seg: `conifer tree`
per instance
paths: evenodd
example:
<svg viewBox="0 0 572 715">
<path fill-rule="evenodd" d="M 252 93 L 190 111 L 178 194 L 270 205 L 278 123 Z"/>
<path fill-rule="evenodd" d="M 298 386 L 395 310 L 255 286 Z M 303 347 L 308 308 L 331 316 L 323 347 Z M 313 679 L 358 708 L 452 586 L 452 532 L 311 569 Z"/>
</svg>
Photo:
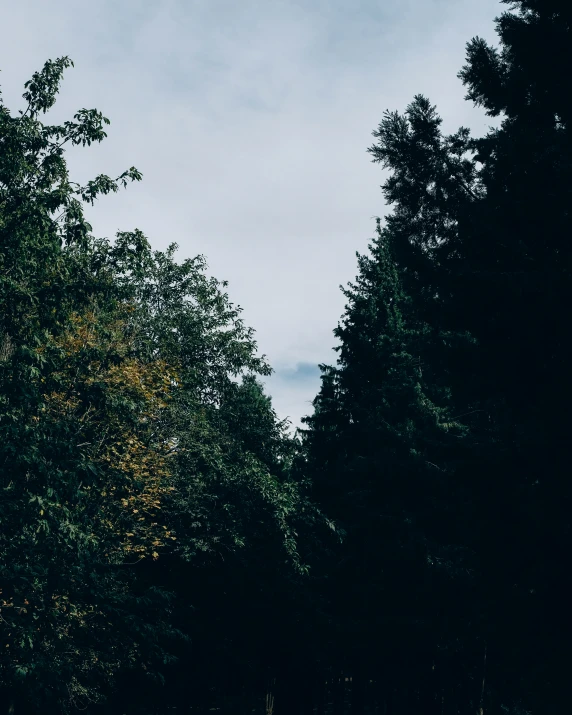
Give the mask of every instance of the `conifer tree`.
<svg viewBox="0 0 572 715">
<path fill-rule="evenodd" d="M 343 323 L 337 332 L 342 341 L 338 368 L 326 368 L 306 439 L 319 498 L 332 504 L 335 516 L 348 526 L 346 565 L 365 551 L 352 540 L 352 523 L 365 525 L 374 499 L 363 499 L 363 512 L 355 518 L 356 490 L 365 456 L 373 453 L 386 465 L 409 434 L 407 459 L 395 460 L 395 473 L 412 488 L 396 492 L 425 528 L 417 530 L 430 558 L 431 535 L 448 548 L 448 573 L 467 573 L 452 590 L 442 582 L 427 599 L 448 604 L 451 614 L 432 637 L 449 651 L 449 672 L 461 664 L 460 691 L 442 701 L 482 710 L 504 707 L 512 712 L 557 710 L 566 699 L 562 644 L 567 632 L 570 580 L 560 566 L 570 543 L 570 496 L 566 450 L 571 385 L 567 363 L 567 317 L 570 300 L 568 235 L 571 174 L 570 99 L 562 89 L 571 66 L 570 7 L 564 2 L 519 0 L 496 21 L 502 48 L 496 50 L 477 37 L 467 45 L 467 64 L 459 74 L 468 89 L 468 98 L 502 120 L 499 128 L 475 141 L 464 128 L 450 137 L 441 136 L 438 117 L 426 98 L 416 97 L 403 116 L 388 112 L 374 135 L 373 158 L 392 171 L 383 191 L 393 208 L 383 232 L 388 238 L 394 268 L 373 273 L 360 258 L 360 276 L 370 276 L 382 295 L 380 312 L 374 288 L 353 290 Z M 408 354 L 420 357 L 422 396 L 433 406 L 426 414 L 441 414 L 433 426 L 455 425 L 443 433 L 409 415 L 419 415 L 407 371 L 399 375 L 391 350 L 366 350 L 395 332 L 390 306 L 396 304 L 386 285 L 393 269 L 409 309 L 401 310 Z M 412 451 L 444 470 L 444 491 L 428 471 L 410 483 Z M 362 580 L 362 597 L 378 591 L 375 549 L 365 560 L 374 572 Z M 403 558 L 403 583 L 420 569 Z M 336 622 L 346 624 L 350 601 L 346 596 Z M 375 427 L 381 419 L 392 438 L 383 441 Z M 401 665 L 398 669 L 413 684 L 414 670 Z M 372 260 L 383 267 L 378 246 L 372 247 Z M 420 646 L 419 629 L 413 629 L 410 644 Z M 407 600 L 399 598 L 400 615 L 405 617 Z M 399 376 L 393 400 L 391 374 Z M 368 405 L 369 416 L 357 406 Z M 383 504 L 393 505 L 386 493 Z"/>
<path fill-rule="evenodd" d="M 533 711 L 557 710 L 566 699 L 563 642 L 569 637 L 568 603 L 572 589 L 569 577 L 559 564 L 569 548 L 571 495 L 567 451 L 570 400 L 572 391 L 568 361 L 571 251 L 567 237 L 571 234 L 570 201 L 572 182 L 572 106 L 568 92 L 562 91 L 572 66 L 571 4 L 550 0 L 523 0 L 506 4 L 511 8 L 496 20 L 501 47 L 495 48 L 476 37 L 467 45 L 467 62 L 460 75 L 467 89 L 467 98 L 501 120 L 499 127 L 473 143 L 484 195 L 461 233 L 457 255 L 451 266 L 452 302 L 458 306 L 456 316 L 479 341 L 479 365 L 470 372 L 476 406 L 482 408 L 497 446 L 481 464 L 488 477 L 488 497 L 481 500 L 487 514 L 487 538 L 482 540 L 494 625 L 501 628 L 496 640 L 497 657 L 508 669 L 498 674 L 497 680 L 518 689 Z"/>
<path fill-rule="evenodd" d="M 334 621 L 338 627 L 338 657 L 354 673 L 382 679 L 383 698 L 389 708 L 393 687 L 404 708 L 423 702 L 428 711 L 438 703 L 431 670 L 439 650 L 447 640 L 441 608 L 446 600 L 453 604 L 450 576 L 461 568 L 465 554 L 453 537 L 458 536 L 453 508 L 457 491 L 453 477 L 464 434 L 464 426 L 453 418 L 449 393 L 432 379 L 436 371 L 431 363 L 443 337 L 431 330 L 403 288 L 393 250 L 396 238 L 390 224 L 382 230 L 379 220 L 377 236 L 370 246 L 370 254 L 358 257 L 359 273 L 355 283 L 343 292 L 348 300 L 344 316 L 335 333 L 340 341 L 336 367 L 323 366 L 322 388 L 315 401 L 315 413 L 306 420 L 305 440 L 317 503 L 346 531 L 343 547 L 332 565 L 327 588 L 333 590 Z M 432 594 L 438 587 L 442 602 L 437 602 Z"/>
</svg>

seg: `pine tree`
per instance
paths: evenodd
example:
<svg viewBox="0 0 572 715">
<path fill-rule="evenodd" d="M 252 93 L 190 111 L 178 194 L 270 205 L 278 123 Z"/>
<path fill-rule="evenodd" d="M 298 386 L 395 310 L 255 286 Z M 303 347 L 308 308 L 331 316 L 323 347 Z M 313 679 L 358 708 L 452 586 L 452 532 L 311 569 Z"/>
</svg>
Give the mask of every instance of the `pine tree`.
<svg viewBox="0 0 572 715">
<path fill-rule="evenodd" d="M 479 344 L 479 365 L 470 372 L 476 406 L 482 408 L 497 446 L 481 463 L 490 484 L 488 505 L 482 493 L 483 512 L 489 514 L 482 541 L 494 627 L 501 626 L 497 634 L 497 658 L 508 669 L 496 675 L 498 681 L 519 689 L 534 712 L 559 708 L 567 696 L 563 644 L 569 633 L 568 603 L 572 584 L 561 563 L 570 546 L 570 488 L 567 447 L 572 386 L 568 364 L 568 315 L 572 301 L 570 282 L 570 192 L 572 184 L 572 106 L 568 93 L 563 90 L 572 67 L 571 4 L 549 0 L 520 0 L 498 18 L 499 50 L 476 37 L 467 45 L 467 64 L 459 74 L 468 90 L 467 97 L 501 120 L 500 127 L 474 143 L 475 159 L 481 163 L 480 178 L 483 195 L 460 234 L 457 256 L 451 263 L 452 303 L 459 307 L 454 318 L 472 332 Z"/>
<path fill-rule="evenodd" d="M 342 340 L 339 366 L 323 370 L 323 381 L 306 437 L 318 496 L 348 528 L 345 568 L 365 552 L 370 569 L 381 551 L 364 549 L 363 543 L 374 543 L 370 534 L 358 544 L 354 532 L 373 522 L 373 489 L 365 477 L 373 457 L 394 470 L 375 467 L 374 474 L 396 474 L 408 488 L 382 494 L 392 514 L 415 514 L 416 541 L 431 558 L 431 536 L 450 547 L 449 571 L 469 569 L 473 576 L 457 594 L 469 626 L 454 618 L 433 642 L 447 643 L 470 676 L 460 697 L 470 706 L 556 708 L 565 698 L 562 645 L 571 582 L 560 567 L 570 541 L 570 498 L 566 449 L 571 386 L 566 345 L 570 260 L 566 237 L 570 232 L 569 204 L 571 177 L 570 100 L 562 90 L 571 65 L 570 10 L 567 3 L 521 1 L 497 21 L 502 48 L 499 52 L 476 37 L 468 46 L 467 65 L 460 74 L 468 89 L 468 97 L 502 119 L 500 128 L 475 141 L 464 128 L 450 137 L 442 137 L 434 107 L 418 96 L 403 115 L 387 113 L 374 136 L 379 141 L 369 152 L 393 172 L 382 188 L 394 209 L 384 230 L 394 268 L 389 269 L 377 242 L 372 248 L 373 264 L 360 259 L 360 281 L 349 293 L 350 302 L 337 336 Z M 422 389 L 414 393 L 410 373 L 395 363 L 396 348 L 386 340 L 389 333 L 412 356 L 420 358 Z M 340 584 L 362 583 L 362 593 L 376 593 L 375 571 L 360 581 L 356 571 L 346 570 Z M 439 491 L 439 480 L 418 469 L 420 458 L 444 470 L 446 489 Z M 470 678 L 478 679 L 487 652 L 489 667 L 480 692 L 470 689 Z M 423 569 L 403 558 L 402 584 Z M 343 595 L 337 623 L 346 623 L 351 598 Z M 433 598 L 447 602 L 448 587 L 440 586 Z M 389 287 L 398 285 L 404 298 L 396 299 Z M 401 323 L 393 316 L 391 306 L 400 305 Z M 368 636 L 357 637 L 354 623 L 353 640 L 363 645 Z M 394 533 L 383 545 L 400 543 Z M 407 598 L 398 598 L 399 606 L 406 610 Z M 453 431 L 441 431 L 446 423 L 453 423 Z M 410 643 L 421 635 L 413 628 Z"/>
<path fill-rule="evenodd" d="M 451 416 L 449 393 L 435 381 L 432 363 L 442 337 L 430 329 L 414 301 L 404 291 L 393 249 L 397 237 L 390 222 L 383 230 L 378 221 L 378 233 L 367 256 L 358 256 L 359 272 L 356 282 L 343 292 L 349 300 L 342 321 L 335 333 L 340 342 L 336 367 L 323 366 L 322 387 L 314 403 L 315 413 L 307 419 L 306 444 L 316 500 L 346 533 L 343 547 L 333 564 L 327 587 L 334 592 L 332 608 L 338 629 L 339 662 L 346 662 L 353 673 L 367 677 L 382 675 L 386 700 L 394 684 L 401 699 L 410 696 L 423 701 L 428 710 L 437 705 L 432 666 L 447 638 L 441 607 L 446 600 L 453 605 L 449 576 L 462 567 L 463 549 L 451 538 L 457 535 L 454 510 L 457 489 L 453 477 L 464 427 Z"/>
</svg>

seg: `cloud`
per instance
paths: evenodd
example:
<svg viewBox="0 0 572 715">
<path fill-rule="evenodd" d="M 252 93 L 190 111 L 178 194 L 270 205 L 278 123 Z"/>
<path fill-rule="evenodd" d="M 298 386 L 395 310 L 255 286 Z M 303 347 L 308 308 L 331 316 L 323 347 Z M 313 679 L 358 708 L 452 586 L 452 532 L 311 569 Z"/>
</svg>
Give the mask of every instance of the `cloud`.
<svg viewBox="0 0 572 715">
<path fill-rule="evenodd" d="M 279 408 L 279 415 L 290 420 L 294 428 L 301 426 L 301 418 L 311 413 L 312 409 L 311 403 L 320 386 L 320 370 L 317 363 L 300 362 L 292 366 L 283 366 L 277 367 L 272 375 L 264 380 L 266 389 L 272 396 L 274 406 Z"/>
<path fill-rule="evenodd" d="M 274 366 L 331 362 L 332 332 L 345 306 L 339 287 L 355 277 L 355 251 L 364 251 L 376 228 L 371 216 L 385 213 L 380 188 L 384 175 L 365 152 L 385 109 L 403 110 L 417 92 L 428 95 L 442 113 L 446 132 L 464 124 L 482 135 L 490 121 L 463 99 L 464 91 L 456 75 L 463 63 L 465 43 L 476 33 L 494 40 L 493 19 L 503 8 L 497 0 L 355 0 L 241 0 L 100 0 L 96 4 L 80 0 L 21 0 L 3 7 L 3 41 L 0 47 L 0 78 L 4 99 L 13 112 L 22 105 L 23 84 L 47 59 L 69 54 L 77 65 L 66 74 L 53 121 L 70 118 L 79 107 L 96 107 L 112 120 L 108 138 L 102 145 L 70 152 L 71 177 L 82 182 L 100 172 L 116 175 L 133 164 L 144 173 L 144 182 L 103 200 L 87 213 L 97 235 L 113 236 L 117 230 L 142 229 L 157 249 L 177 241 L 182 257 L 205 253 L 214 276 L 228 280 L 231 299 L 243 307 L 245 321 L 256 328 L 259 346 Z M 312 381 L 277 379 L 268 383 L 278 412 L 300 418 L 316 392 Z"/>
<path fill-rule="evenodd" d="M 305 382 L 310 381 L 315 382 L 320 377 L 320 370 L 318 364 L 306 363 L 299 363 L 294 367 L 275 370 L 276 378 L 286 382 Z"/>
</svg>

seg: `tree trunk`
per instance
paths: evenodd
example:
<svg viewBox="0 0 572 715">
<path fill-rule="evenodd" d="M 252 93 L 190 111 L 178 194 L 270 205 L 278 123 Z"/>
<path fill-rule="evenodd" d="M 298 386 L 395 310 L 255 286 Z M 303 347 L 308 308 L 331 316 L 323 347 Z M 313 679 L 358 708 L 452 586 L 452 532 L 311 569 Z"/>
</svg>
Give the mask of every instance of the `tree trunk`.
<svg viewBox="0 0 572 715">
<path fill-rule="evenodd" d="M 274 711 L 274 699 L 275 683 L 275 679 L 271 679 L 268 685 L 266 690 L 265 707 L 265 715 L 273 715 Z"/>
<path fill-rule="evenodd" d="M 487 651 L 487 647 L 486 642 L 484 648 L 482 677 L 481 690 L 479 702 L 478 715 L 484 715 L 485 686 L 486 680 Z"/>
</svg>

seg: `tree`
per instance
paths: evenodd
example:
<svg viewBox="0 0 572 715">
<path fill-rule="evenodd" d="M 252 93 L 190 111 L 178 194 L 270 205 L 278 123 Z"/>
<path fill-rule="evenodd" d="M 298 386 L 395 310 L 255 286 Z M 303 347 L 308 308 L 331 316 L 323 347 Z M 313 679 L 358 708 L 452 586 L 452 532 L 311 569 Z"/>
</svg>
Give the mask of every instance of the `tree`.
<svg viewBox="0 0 572 715">
<path fill-rule="evenodd" d="M 62 151 L 65 143 L 88 144 L 103 139 L 106 119 L 95 110 L 82 110 L 64 126 L 43 126 L 38 117 L 53 105 L 63 70 L 72 63 L 66 58 L 46 64 L 26 86 L 27 109 L 15 118 L 1 106 L 0 213 L 0 303 L 2 307 L 2 361 L 0 365 L 2 521 L 1 550 L 2 632 L 1 680 L 16 708 L 26 700 L 28 707 L 42 703 L 84 704 L 100 697 L 102 684 L 113 679 L 116 668 L 124 661 L 147 662 L 157 648 L 149 637 L 142 643 L 144 630 L 167 631 L 168 604 L 161 593 L 133 597 L 131 574 L 120 567 L 136 555 L 152 555 L 168 536 L 152 516 L 167 488 L 166 453 L 155 430 L 170 389 L 169 369 L 159 361 L 143 363 L 133 354 L 132 337 L 125 333 L 127 307 L 110 297 L 108 277 L 94 272 L 94 249 L 80 205 L 141 176 L 133 168 L 114 181 L 102 175 L 83 188 L 69 181 Z"/>
<path fill-rule="evenodd" d="M 450 674 L 460 664 L 460 692 L 447 694 L 443 706 L 456 702 L 478 708 L 532 709 L 533 713 L 557 708 L 566 698 L 561 646 L 568 628 L 569 579 L 561 568 L 570 533 L 566 440 L 570 391 L 565 320 L 570 299 L 570 255 L 564 237 L 569 234 L 570 152 L 570 100 L 561 89 L 571 65 L 570 8 L 562 2 L 518 1 L 496 21 L 502 49 L 496 50 L 477 37 L 467 45 L 467 64 L 460 73 L 470 99 L 503 121 L 482 139 L 472 139 L 465 128 L 447 138 L 440 133 L 440 118 L 427 100 L 417 96 L 404 115 L 387 113 L 374 135 L 379 142 L 368 151 L 393 172 L 382 188 L 393 208 L 384 230 L 393 263 L 384 265 L 377 240 L 366 263 L 360 258 L 360 278 L 337 334 L 341 341 L 339 366 L 325 370 L 306 442 L 323 501 L 335 505 L 333 515 L 348 525 L 346 565 L 365 553 L 367 565 L 385 563 L 379 549 L 370 549 L 371 535 L 357 545 L 351 526 L 372 523 L 379 533 L 381 521 L 372 508 L 374 489 L 366 493 L 359 516 L 354 516 L 357 483 L 362 487 L 369 454 L 386 466 L 403 443 L 441 469 L 441 486 L 429 471 L 412 472 L 412 458 L 395 463 L 398 502 L 383 494 L 383 504 L 413 514 L 426 555 L 438 563 L 440 548 L 450 555 L 446 572 L 470 574 L 452 583 L 426 576 L 428 608 L 447 603 L 450 615 L 423 642 L 417 614 L 407 611 L 407 598 L 396 599 L 397 610 L 410 629 L 412 647 L 425 642 L 440 645 L 435 671 L 448 652 Z M 428 399 L 440 428 L 451 422 L 454 430 L 437 432 L 418 419 L 410 378 L 397 372 L 392 351 L 377 347 L 396 331 L 391 309 L 400 303 L 387 288 L 392 273 L 406 298 L 400 313 L 408 336 L 406 354 L 419 356 L 422 375 L 420 395 Z M 431 571 L 401 557 L 398 584 Z M 380 590 L 375 581 L 379 568 L 362 579 L 362 597 Z M 397 666 L 397 674 L 414 684 L 419 678 L 409 662 Z M 380 417 L 395 431 L 387 441 L 375 429 Z M 347 623 L 356 601 L 346 600 L 337 623 Z M 354 640 L 362 647 L 370 633 L 363 633 Z M 386 537 L 382 544 L 399 544 L 399 539 Z M 353 584 L 354 573 L 340 581 Z"/>
<path fill-rule="evenodd" d="M 308 429 L 305 435 L 316 502 L 346 531 L 345 542 L 333 565 L 327 588 L 333 592 L 333 617 L 338 629 L 338 662 L 358 679 L 382 678 L 382 699 L 389 708 L 392 688 L 396 687 L 403 708 L 414 707 L 415 698 L 424 699 L 428 711 L 436 694 L 432 687 L 432 667 L 448 637 L 442 607 L 454 603 L 455 590 L 448 584 L 449 576 L 467 557 L 459 542 L 453 507 L 459 495 L 454 479 L 456 462 L 461 456 L 465 427 L 454 418 L 449 394 L 435 379 L 435 357 L 444 336 L 430 329 L 421 316 L 423 312 L 404 290 L 392 248 L 400 236 L 393 233 L 392 222 L 383 230 L 378 220 L 378 233 L 367 256 L 358 256 L 359 273 L 356 282 L 343 292 L 349 300 L 340 326 L 334 331 L 339 340 L 337 367 L 323 367 L 323 386 L 314 403 L 314 415 L 306 419 Z M 408 691 L 412 700 L 405 702 Z"/>
<path fill-rule="evenodd" d="M 567 603 L 570 597 L 570 581 L 561 568 L 563 555 L 569 548 L 571 498 L 567 464 L 568 407 L 572 388 L 568 366 L 567 315 L 570 302 L 570 249 L 565 238 L 570 232 L 570 188 L 572 179 L 571 100 L 561 89 L 572 65 L 571 10 L 566 2 L 515 2 L 496 20 L 501 46 L 495 49 L 478 37 L 467 45 L 467 63 L 459 75 L 467 88 L 467 98 L 501 120 L 499 128 L 474 143 L 477 160 L 481 162 L 480 178 L 485 196 L 461 236 L 457 260 L 451 266 L 454 279 L 453 302 L 466 306 L 461 319 L 479 342 L 480 367 L 470 378 L 483 403 L 487 398 L 490 429 L 496 433 L 498 447 L 488 469 L 491 479 L 511 487 L 498 502 L 497 521 L 503 520 L 503 531 L 488 540 L 489 586 L 505 593 L 497 602 L 495 621 L 504 625 L 497 649 L 516 665 L 509 682 L 517 684 L 532 710 L 557 709 L 566 696 L 562 646 L 568 632 Z M 498 680 L 507 683 L 506 670 L 498 675 Z"/>
<path fill-rule="evenodd" d="M 63 152 L 65 143 L 86 144 L 104 139 L 106 119 L 96 110 L 82 110 L 61 126 L 43 125 L 38 116 L 53 106 L 63 72 L 71 63 L 66 57 L 47 64 L 26 86 L 28 106 L 16 119 L 0 106 L 0 308 L 0 429 L 0 480 L 4 494 L 1 506 L 0 569 L 2 645 L 0 679 L 10 710 L 87 707 L 104 699 L 129 669 L 141 673 L 139 684 L 160 677 L 186 636 L 177 626 L 192 627 L 185 615 L 190 599 L 202 597 L 197 568 L 240 551 L 265 554 L 288 569 L 305 570 L 297 548 L 297 524 L 320 518 L 305 496 L 302 484 L 289 477 L 288 468 L 296 449 L 255 378 L 271 371 L 220 282 L 206 276 L 202 257 L 176 263 L 173 248 L 153 253 L 141 231 L 119 233 L 115 242 L 93 238 L 81 205 L 142 177 L 134 167 L 114 180 L 102 175 L 82 187 L 69 180 Z"/>
<path fill-rule="evenodd" d="M 178 366 L 165 421 L 174 436 L 171 449 L 174 490 L 166 508 L 177 540 L 156 564 L 149 564 L 148 580 L 168 584 L 175 597 L 174 622 L 193 642 L 179 647 L 179 664 L 165 670 L 168 698 L 179 704 L 201 697 L 208 698 L 242 687 L 263 690 L 267 659 L 268 624 L 289 618 L 277 602 L 266 602 L 269 589 L 281 599 L 280 588 L 287 589 L 306 572 L 305 548 L 300 549 L 301 537 L 325 522 L 321 514 L 308 500 L 305 480 L 292 478 L 291 469 L 298 447 L 276 415 L 257 378 L 270 372 L 266 361 L 258 356 L 252 330 L 242 323 L 239 309 L 231 304 L 222 284 L 206 276 L 203 257 L 176 263 L 174 245 L 165 252 L 152 252 L 142 233 L 120 234 L 109 254 L 122 294 L 136 306 L 131 316 L 140 354 Z M 137 712 L 145 705 L 131 702 L 122 705 L 122 713 L 130 706 Z M 264 627 L 261 631 L 260 612 L 265 612 Z"/>
</svg>

